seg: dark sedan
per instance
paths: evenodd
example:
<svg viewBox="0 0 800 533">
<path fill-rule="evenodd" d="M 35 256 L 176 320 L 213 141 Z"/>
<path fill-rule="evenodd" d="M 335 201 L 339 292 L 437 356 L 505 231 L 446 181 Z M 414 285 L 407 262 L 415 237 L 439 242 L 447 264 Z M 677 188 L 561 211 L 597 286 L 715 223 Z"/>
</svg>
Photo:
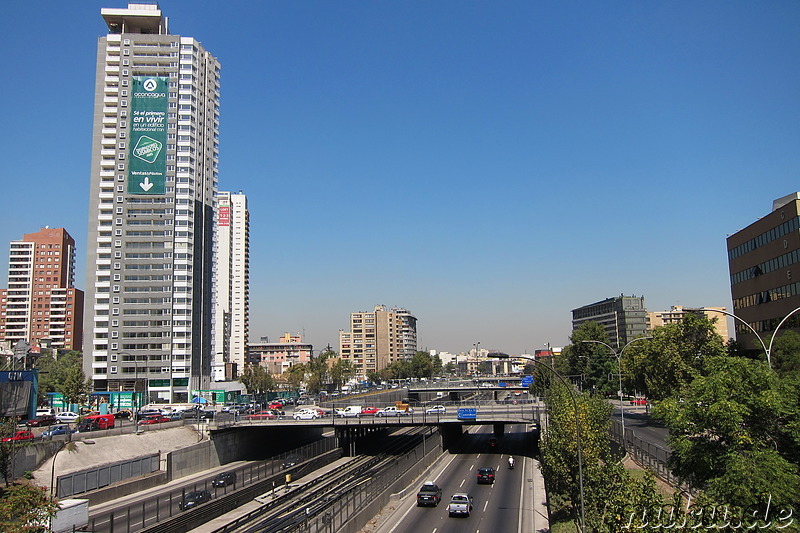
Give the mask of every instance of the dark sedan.
<svg viewBox="0 0 800 533">
<path fill-rule="evenodd" d="M 26 425 L 33 427 L 37 427 L 48 426 L 52 425 L 58 422 L 56 416 L 52 415 L 39 415 L 33 419 L 27 420 Z"/>
<path fill-rule="evenodd" d="M 196 491 L 188 492 L 178 505 L 181 510 L 188 510 L 198 506 L 211 500 L 211 493 L 206 490 L 200 490 Z"/>
</svg>

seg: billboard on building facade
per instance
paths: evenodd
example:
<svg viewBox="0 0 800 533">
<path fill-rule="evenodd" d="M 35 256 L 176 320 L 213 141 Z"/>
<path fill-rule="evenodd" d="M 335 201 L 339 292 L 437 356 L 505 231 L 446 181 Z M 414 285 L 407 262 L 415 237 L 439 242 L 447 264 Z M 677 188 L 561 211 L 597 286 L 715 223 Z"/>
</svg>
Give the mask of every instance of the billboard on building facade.
<svg viewBox="0 0 800 533">
<path fill-rule="evenodd" d="M 220 198 L 218 201 L 218 226 L 230 226 L 230 202 L 228 198 Z"/>
<path fill-rule="evenodd" d="M 168 87 L 168 78 L 153 76 L 134 76 L 132 82 L 133 86 L 130 110 L 130 122 L 128 174 L 127 192 L 131 194 L 165 195 L 167 132 Z"/>
</svg>

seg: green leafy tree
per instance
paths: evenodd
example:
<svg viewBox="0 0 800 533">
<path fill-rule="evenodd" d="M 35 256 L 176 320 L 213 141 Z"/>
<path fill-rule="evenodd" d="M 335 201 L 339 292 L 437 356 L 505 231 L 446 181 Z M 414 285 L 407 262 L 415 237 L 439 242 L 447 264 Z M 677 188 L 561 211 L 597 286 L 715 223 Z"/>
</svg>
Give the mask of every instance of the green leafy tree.
<svg viewBox="0 0 800 533">
<path fill-rule="evenodd" d="M 89 392 L 92 386 L 91 381 L 87 379 L 81 366 L 72 366 L 64 370 L 64 380 L 61 386 L 61 390 L 64 400 L 68 404 L 83 404 L 87 401 Z"/>
<path fill-rule="evenodd" d="M 37 359 L 36 367 L 39 371 L 39 386 L 38 401 L 41 405 L 47 400 L 47 393 L 63 393 L 66 387 L 75 388 L 81 380 L 80 375 L 82 371 L 82 356 L 81 352 L 71 351 L 58 355 L 48 350 Z M 87 394 L 91 386 L 90 382 L 87 387 L 77 387 L 76 393 L 78 397 Z M 83 403 L 78 401 L 69 403 Z"/>
<path fill-rule="evenodd" d="M 306 368 L 304 364 L 295 364 L 288 369 L 284 374 L 287 383 L 291 388 L 296 389 L 300 388 L 302 384 L 305 380 Z"/>
<path fill-rule="evenodd" d="M 382 383 L 382 379 L 383 379 L 380 373 L 374 370 L 371 370 L 367 371 L 366 376 L 367 380 L 374 384 L 378 384 Z"/>
<path fill-rule="evenodd" d="M 386 368 L 387 379 L 407 379 L 413 377 L 413 369 L 410 361 L 402 359 L 389 364 Z"/>
<path fill-rule="evenodd" d="M 581 498 L 576 417 L 580 424 L 580 443 L 583 462 L 583 492 L 587 530 L 595 532 L 614 533 L 624 530 L 632 516 L 630 509 L 645 506 L 658 507 L 661 503 L 652 474 L 639 481 L 632 479 L 612 454 L 609 433 L 611 406 L 600 398 L 574 391 L 575 403 L 568 389 L 559 380 L 553 379 L 547 395 L 548 416 L 548 428 L 542 440 L 541 467 L 547 484 L 553 519 L 557 521 L 574 521 L 579 519 Z M 634 516 L 633 525 L 641 525 L 641 519 Z"/>
<path fill-rule="evenodd" d="M 655 328 L 652 332 L 652 339 L 647 342 L 636 343 L 626 349 L 621 358 L 623 377 L 627 378 L 629 386 L 655 400 L 662 400 L 675 393 L 702 373 L 705 362 L 710 358 L 724 355 L 726 351 L 723 341 L 714 328 L 714 320 L 693 314 L 686 314 L 682 322 Z"/>
<path fill-rule="evenodd" d="M 337 358 L 330 366 L 329 372 L 331 381 L 335 389 L 338 389 L 355 375 L 355 369 L 351 361 L 340 359 L 342 358 Z"/>
<path fill-rule="evenodd" d="M 7 487 L 12 479 L 12 467 L 13 455 L 15 451 L 14 447 L 16 443 L 12 441 L 2 442 L 2 438 L 9 437 L 13 435 L 16 430 L 16 421 L 12 418 L 2 418 L 0 421 L 0 476 L 1 474 Z"/>
<path fill-rule="evenodd" d="M 792 377 L 783 380 L 763 362 L 736 357 L 718 356 L 705 360 L 704 372 L 682 388 L 679 395 L 669 397 L 655 406 L 653 415 L 664 420 L 669 428 L 673 472 L 692 486 L 705 491 L 711 498 L 740 507 L 761 503 L 769 497 L 774 505 L 795 505 L 800 499 L 800 410 L 797 400 L 800 395 L 800 382 Z"/>
<path fill-rule="evenodd" d="M 433 368 L 433 375 L 437 376 L 443 374 L 443 364 L 441 359 L 438 354 L 433 356 L 431 360 Z"/>
<path fill-rule="evenodd" d="M 800 374 L 800 334 L 792 330 L 788 330 L 775 339 L 771 355 L 773 368 L 781 375 L 796 374 Z"/>
<path fill-rule="evenodd" d="M 49 518 L 55 514 L 58 508 L 56 502 L 50 498 L 46 488 L 27 484 L 14 484 L 0 489 L 0 531 L 7 533 L 44 533 L 48 530 Z"/>
<path fill-rule="evenodd" d="M 431 355 L 427 352 L 421 351 L 417 351 L 410 361 L 412 377 L 419 378 L 432 378 L 434 371 L 434 364 Z"/>
<path fill-rule="evenodd" d="M 263 366 L 256 364 L 247 364 L 239 378 L 239 382 L 243 384 L 249 393 L 254 395 L 259 398 L 263 398 L 267 392 L 275 390 L 277 385 L 274 378 Z"/>
<path fill-rule="evenodd" d="M 443 373 L 446 374 L 451 375 L 455 375 L 456 371 L 457 368 L 455 363 L 451 361 L 444 365 L 443 369 Z"/>
<path fill-rule="evenodd" d="M 329 359 L 335 358 L 337 355 L 329 346 L 316 357 L 312 356 L 306 366 L 306 382 L 308 391 L 315 394 L 319 393 L 330 380 L 329 365 Z"/>
</svg>

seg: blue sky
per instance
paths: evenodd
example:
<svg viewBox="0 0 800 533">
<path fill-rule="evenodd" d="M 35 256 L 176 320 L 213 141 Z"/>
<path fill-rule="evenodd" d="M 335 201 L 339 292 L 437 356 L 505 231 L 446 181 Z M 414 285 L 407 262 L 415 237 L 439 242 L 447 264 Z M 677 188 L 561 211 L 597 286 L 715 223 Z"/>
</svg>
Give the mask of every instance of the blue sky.
<svg viewBox="0 0 800 533">
<path fill-rule="evenodd" d="M 382 304 L 407 308 L 418 317 L 419 347 L 457 352 L 480 346 L 515 353 L 568 343 L 573 308 L 621 294 L 644 295 L 648 310 L 666 310 L 672 305 L 731 307 L 725 237 L 770 212 L 772 200 L 799 190 L 800 161 L 800 4 L 794 1 L 554 2 L 510 1 L 213 1 L 165 0 L 160 3 L 174 33 L 195 37 L 221 61 L 220 189 L 246 192 L 251 212 L 251 339 L 298 331 L 317 346 L 337 345 L 339 329 L 348 329 L 349 313 Z M 46 225 L 66 228 L 78 242 L 78 288 L 84 288 L 96 38 L 107 32 L 99 9 L 128 5 L 119 0 L 66 2 L 5 3 L 0 28 L 4 127 L 1 131 L 3 203 L 0 247 Z"/>
</svg>

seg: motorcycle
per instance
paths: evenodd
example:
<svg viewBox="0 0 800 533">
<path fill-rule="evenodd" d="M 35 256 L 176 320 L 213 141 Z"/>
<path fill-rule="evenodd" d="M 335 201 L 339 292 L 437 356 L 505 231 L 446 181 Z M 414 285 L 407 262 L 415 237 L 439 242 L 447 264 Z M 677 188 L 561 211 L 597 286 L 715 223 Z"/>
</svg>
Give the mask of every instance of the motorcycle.
<svg viewBox="0 0 800 533">
<path fill-rule="evenodd" d="M 513 457 L 509 457 L 508 462 L 508 467 L 509 469 L 513 469 L 515 464 L 515 461 Z"/>
</svg>

